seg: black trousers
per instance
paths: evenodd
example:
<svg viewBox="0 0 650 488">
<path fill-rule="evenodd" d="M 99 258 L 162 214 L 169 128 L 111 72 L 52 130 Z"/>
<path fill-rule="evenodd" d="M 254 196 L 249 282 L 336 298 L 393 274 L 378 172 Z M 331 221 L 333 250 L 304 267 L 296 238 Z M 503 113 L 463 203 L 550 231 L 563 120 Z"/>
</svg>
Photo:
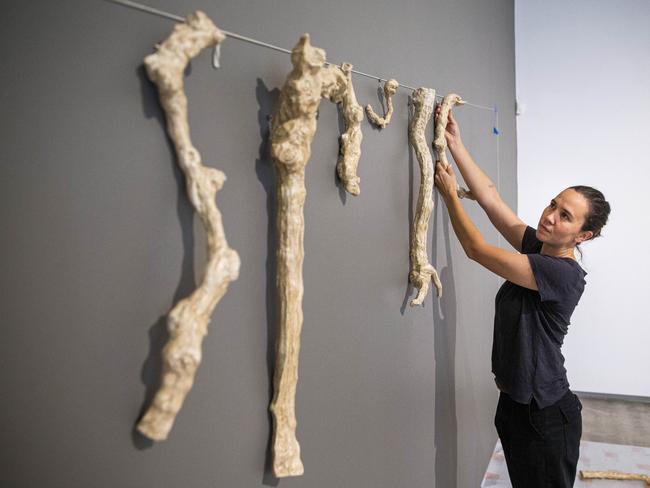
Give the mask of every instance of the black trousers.
<svg viewBox="0 0 650 488">
<path fill-rule="evenodd" d="M 495 418 L 495 423 L 503 448 L 509 474 L 513 488 L 567 488 L 573 486 L 576 474 L 576 468 L 579 456 L 579 447 L 582 430 L 582 405 L 577 396 L 569 390 L 559 401 L 540 410 L 534 400 L 529 404 L 521 404 L 514 401 L 505 393 L 501 392 Z"/>
</svg>

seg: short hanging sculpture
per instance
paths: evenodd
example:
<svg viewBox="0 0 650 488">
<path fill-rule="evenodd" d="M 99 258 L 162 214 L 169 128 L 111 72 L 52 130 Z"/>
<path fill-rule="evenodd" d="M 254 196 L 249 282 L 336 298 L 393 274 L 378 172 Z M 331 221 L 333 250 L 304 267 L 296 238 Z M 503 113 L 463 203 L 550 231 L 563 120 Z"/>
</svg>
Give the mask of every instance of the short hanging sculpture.
<svg viewBox="0 0 650 488">
<path fill-rule="evenodd" d="M 435 101 L 435 90 L 426 88 L 419 88 L 413 92 L 412 99 L 414 110 L 409 126 L 409 139 L 415 151 L 419 164 L 421 172 L 420 186 L 410 245 L 410 251 L 411 269 L 409 275 L 409 280 L 418 291 L 417 296 L 410 302 L 411 306 L 421 305 L 427 295 L 430 281 L 433 280 L 439 297 L 442 293 L 442 286 L 437 271 L 429 262 L 426 247 L 429 218 L 433 209 L 433 161 L 425 137 L 425 132 L 428 122 L 432 115 Z"/>
<path fill-rule="evenodd" d="M 346 131 L 342 134 L 340 144 L 341 144 L 340 155 L 336 168 L 338 177 L 344 184 L 346 191 L 353 195 L 358 196 L 360 193 L 359 183 L 360 179 L 357 175 L 357 168 L 361 153 L 360 147 L 362 139 L 362 135 L 360 127 L 364 116 L 363 108 L 358 104 L 353 86 L 351 77 L 352 71 L 352 65 L 344 62 L 340 69 L 345 77 L 346 82 L 344 91 L 342 95 L 338 92 L 334 95 L 333 102 L 337 103 L 341 103 L 343 115 L 346 127 Z M 339 68 L 334 67 L 335 70 Z"/>
<path fill-rule="evenodd" d="M 394 79 L 390 79 L 385 82 L 383 90 L 384 92 L 384 99 L 386 106 L 386 112 L 383 118 L 375 113 L 371 105 L 366 105 L 366 111 L 369 121 L 378 127 L 385 128 L 391 120 L 394 108 L 393 107 L 392 98 L 399 86 L 399 83 Z"/>
<path fill-rule="evenodd" d="M 156 53 L 146 57 L 144 62 L 148 76 L 158 87 L 160 102 L 165 112 L 168 133 L 174 145 L 179 165 L 185 174 L 188 195 L 193 207 L 201 219 L 207 234 L 207 261 L 202 282 L 190 295 L 177 303 L 169 313 L 167 325 L 169 333 L 169 339 L 163 350 L 163 367 L 160 387 L 156 393 L 150 406 L 136 427 L 144 435 L 154 440 L 166 439 L 176 417 L 193 383 L 196 371 L 201 361 L 201 346 L 213 310 L 227 290 L 229 282 L 237 279 L 240 265 L 239 255 L 228 246 L 222 224 L 221 215 L 215 204 L 215 196 L 226 180 L 224 173 L 214 168 L 203 166 L 199 152 L 191 143 L 187 110 L 187 98 L 184 92 L 183 74 L 188 62 L 205 48 L 212 47 L 222 42 L 225 36 L 203 12 L 197 11 L 175 26 L 171 35 L 157 48 Z"/>
<path fill-rule="evenodd" d="M 356 169 L 360 154 L 361 133 L 359 128 L 363 115 L 363 110 L 356 101 L 351 82 L 351 65 L 345 64 L 341 67 L 326 64 L 324 50 L 310 46 L 309 34 L 304 34 L 292 51 L 291 58 L 293 67 L 281 91 L 278 112 L 272 117 L 271 134 L 271 151 L 276 175 L 277 239 L 276 258 L 277 262 L 278 324 L 274 378 L 274 393 L 270 408 L 273 418 L 273 470 L 276 477 L 301 476 L 304 470 L 300 455 L 300 447 L 296 436 L 295 398 L 298 375 L 298 363 L 300 347 L 300 336 L 303 320 L 302 304 L 303 290 L 302 268 L 304 255 L 303 239 L 304 235 L 305 168 L 310 156 L 311 145 L 316 129 L 316 116 L 321 99 L 326 98 L 335 103 L 341 103 L 347 131 L 341 136 L 341 156 L 337 165 L 337 172 L 350 193 L 357 195 L 359 191 Z"/>
<path fill-rule="evenodd" d="M 436 116 L 435 125 L 435 129 L 433 146 L 436 151 L 437 156 L 436 160 L 442 163 L 445 168 L 449 166 L 446 154 L 447 142 L 446 143 L 445 133 L 451 108 L 455 105 L 462 105 L 466 103 L 459 95 L 453 93 L 445 96 L 440 105 L 440 110 Z M 476 200 L 471 191 L 458 187 L 457 192 L 459 198 L 465 198 Z"/>
</svg>

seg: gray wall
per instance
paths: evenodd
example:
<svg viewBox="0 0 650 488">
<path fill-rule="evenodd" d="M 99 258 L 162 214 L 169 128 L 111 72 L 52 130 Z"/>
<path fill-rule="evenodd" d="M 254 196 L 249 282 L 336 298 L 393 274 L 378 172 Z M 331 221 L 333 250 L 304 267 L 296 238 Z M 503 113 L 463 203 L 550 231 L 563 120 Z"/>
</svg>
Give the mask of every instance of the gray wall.
<svg viewBox="0 0 650 488">
<path fill-rule="evenodd" d="M 419 168 L 407 144 L 407 91 L 398 92 L 393 123 L 381 133 L 365 124 L 360 172 L 362 192 L 358 199 L 343 195 L 334 178 L 339 123 L 335 106 L 323 102 L 307 174 L 304 322 L 297 403 L 298 429 L 306 472 L 303 477 L 276 481 L 269 472 L 270 401 L 273 345 L 273 174 L 267 153 L 268 118 L 290 65 L 288 56 L 231 40 L 222 46 L 222 70 L 213 71 L 206 53 L 192 63 L 187 82 L 193 138 L 206 163 L 224 170 L 229 180 L 217 196 L 229 242 L 242 258 L 241 274 L 215 310 L 196 381 L 167 442 L 153 445 L 133 432 L 133 425 L 157 385 L 166 314 L 175 301 L 191 292 L 204 258 L 204 236 L 186 199 L 183 176 L 176 167 L 153 86 L 143 76 L 142 59 L 173 27 L 167 20 L 100 1 L 4 1 L 1 34 L 3 43 L 1 176 L 2 274 L 0 486 L 5 487 L 368 487 L 477 487 L 497 435 L 491 423 L 497 398 L 489 363 L 494 296 L 500 280 L 465 257 L 440 205 L 430 222 L 430 250 L 446 290 L 441 300 L 429 296 L 422 309 L 405 305 L 413 293 L 407 286 L 409 227 L 419 182 Z M 360 70 L 397 78 L 404 83 L 457 91 L 470 101 L 501 107 L 500 183 L 503 197 L 514 206 L 515 189 L 513 1 L 373 2 L 368 1 L 202 2 L 155 0 L 158 7 L 181 15 L 200 5 L 221 27 L 290 48 L 304 31 L 336 62 L 351 61 Z M 497 179 L 496 145 L 490 112 L 465 107 L 457 111 L 467 144 L 487 172 Z M 360 102 L 377 104 L 377 82 L 355 76 L 355 86 Z M 464 203 L 486 237 L 496 244 L 496 233 L 475 203 Z"/>
</svg>

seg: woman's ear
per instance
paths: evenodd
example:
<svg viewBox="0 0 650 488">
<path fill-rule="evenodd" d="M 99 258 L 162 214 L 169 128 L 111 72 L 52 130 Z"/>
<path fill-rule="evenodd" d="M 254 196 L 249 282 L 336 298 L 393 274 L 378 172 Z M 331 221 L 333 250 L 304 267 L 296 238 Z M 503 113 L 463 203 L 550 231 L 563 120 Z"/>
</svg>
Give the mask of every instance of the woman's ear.
<svg viewBox="0 0 650 488">
<path fill-rule="evenodd" d="M 587 232 L 580 233 L 576 239 L 576 242 L 579 243 L 592 239 L 594 235 L 592 231 L 585 231 Z"/>
</svg>

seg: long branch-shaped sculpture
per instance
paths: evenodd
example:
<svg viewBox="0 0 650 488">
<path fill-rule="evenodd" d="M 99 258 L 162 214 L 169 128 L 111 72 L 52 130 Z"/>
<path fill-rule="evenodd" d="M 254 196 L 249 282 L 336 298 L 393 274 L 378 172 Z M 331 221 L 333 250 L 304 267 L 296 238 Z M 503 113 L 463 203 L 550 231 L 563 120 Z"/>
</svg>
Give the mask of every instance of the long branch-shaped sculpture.
<svg viewBox="0 0 650 488">
<path fill-rule="evenodd" d="M 466 103 L 459 95 L 453 93 L 445 96 L 442 101 L 440 106 L 440 110 L 436 118 L 435 125 L 435 129 L 433 146 L 436 151 L 437 157 L 437 161 L 439 161 L 446 167 L 450 166 L 446 155 L 447 142 L 445 136 L 445 132 L 448 122 L 450 109 L 455 105 L 462 105 Z M 460 198 L 465 198 L 476 200 L 471 191 L 459 187 L 456 192 Z"/>
<path fill-rule="evenodd" d="M 396 93 L 399 83 L 394 79 L 390 79 L 385 82 L 383 90 L 384 92 L 384 99 L 386 106 L 385 116 L 383 118 L 376 114 L 371 105 L 369 103 L 366 107 L 366 111 L 369 121 L 378 127 L 385 128 L 391 120 L 394 108 L 393 109 L 392 96 Z"/>
<path fill-rule="evenodd" d="M 352 65 L 344 62 L 340 69 L 344 75 L 346 83 L 343 95 L 331 100 L 342 104 L 342 111 L 346 127 L 346 131 L 342 134 L 340 142 L 341 146 L 339 159 L 336 166 L 337 174 L 340 179 L 349 193 L 356 196 L 360 194 L 360 190 L 359 183 L 360 179 L 357 175 L 358 164 L 361 154 L 361 147 L 362 135 L 360 127 L 364 117 L 364 112 L 362 107 L 358 104 L 353 86 L 351 77 L 352 71 Z M 339 76 L 334 75 L 336 79 Z M 338 82 L 335 86 L 339 86 Z"/>
<path fill-rule="evenodd" d="M 429 262 L 426 249 L 428 226 L 429 219 L 433 209 L 433 161 L 425 137 L 425 132 L 428 122 L 432 115 L 435 99 L 435 90 L 426 88 L 419 88 L 413 92 L 412 99 L 414 110 L 409 126 L 409 138 L 417 157 L 421 172 L 420 186 L 410 245 L 411 269 L 409 275 L 409 280 L 418 291 L 417 296 L 410 302 L 411 306 L 421 305 L 427 295 L 430 281 L 433 280 L 439 297 L 442 293 L 442 286 L 437 271 Z"/>
<path fill-rule="evenodd" d="M 302 305 L 303 290 L 302 267 L 304 255 L 303 239 L 304 235 L 305 167 L 309 159 L 311 145 L 316 129 L 316 114 L 321 100 L 322 70 L 325 60 L 325 51 L 310 46 L 309 35 L 305 33 L 292 51 L 291 58 L 293 68 L 281 91 L 278 113 L 272 118 L 271 135 L 271 153 L 276 174 L 276 195 L 277 217 L 276 224 L 278 240 L 276 252 L 277 270 L 276 284 L 278 292 L 278 324 L 276 344 L 276 363 L 274 373 L 274 394 L 270 409 L 273 416 L 273 470 L 276 477 L 297 476 L 303 474 L 304 469 L 300 456 L 300 447 L 296 437 L 295 394 L 298 375 L 298 361 L 300 345 L 300 334 L 303 320 Z"/>
<path fill-rule="evenodd" d="M 341 156 L 337 169 L 349 192 L 358 195 L 358 178 L 355 173 L 360 153 L 361 134 L 359 128 L 364 113 L 356 101 L 350 78 L 351 64 L 340 67 L 331 65 L 325 66 L 325 51 L 310 45 L 309 34 L 304 34 L 293 49 L 291 57 L 293 67 L 281 91 L 278 112 L 272 119 L 271 132 L 271 153 L 276 174 L 277 238 L 277 255 L 278 325 L 274 379 L 274 393 L 270 409 L 273 416 L 273 470 L 276 477 L 299 476 L 305 471 L 300 457 L 300 448 L 296 435 L 295 398 L 298 375 L 298 363 L 300 347 L 300 336 L 303 320 L 302 306 L 303 288 L 302 267 L 304 256 L 304 204 L 306 196 L 305 179 L 305 168 L 310 157 L 311 144 L 316 130 L 316 116 L 321 99 L 326 98 L 333 102 L 342 104 L 347 129 L 341 139 Z"/>
<path fill-rule="evenodd" d="M 626 473 L 615 471 L 595 471 L 581 470 L 580 475 L 581 479 L 599 479 L 622 480 L 637 480 L 644 481 L 647 486 L 650 486 L 650 475 L 631 473 Z"/>
<path fill-rule="evenodd" d="M 222 42 L 225 36 L 203 12 L 198 11 L 187 17 L 185 22 L 176 25 L 172 33 L 157 49 L 156 53 L 146 57 L 144 62 L 148 76 L 158 87 L 160 102 L 165 113 L 168 133 L 174 145 L 179 165 L 185 174 L 188 195 L 192 205 L 201 219 L 207 234 L 207 261 L 202 282 L 189 296 L 179 301 L 169 313 L 167 325 L 170 337 L 163 350 L 163 364 L 161 385 L 148 409 L 137 425 L 139 432 L 154 440 L 165 440 L 188 392 L 192 386 L 196 371 L 201 361 L 201 346 L 213 310 L 227 290 L 228 284 L 238 277 L 240 262 L 238 254 L 227 245 L 220 213 L 216 206 L 215 196 L 226 180 L 225 174 L 217 169 L 203 166 L 199 152 L 191 143 L 187 110 L 187 98 L 184 92 L 183 74 L 188 62 L 204 49 Z"/>
</svg>

